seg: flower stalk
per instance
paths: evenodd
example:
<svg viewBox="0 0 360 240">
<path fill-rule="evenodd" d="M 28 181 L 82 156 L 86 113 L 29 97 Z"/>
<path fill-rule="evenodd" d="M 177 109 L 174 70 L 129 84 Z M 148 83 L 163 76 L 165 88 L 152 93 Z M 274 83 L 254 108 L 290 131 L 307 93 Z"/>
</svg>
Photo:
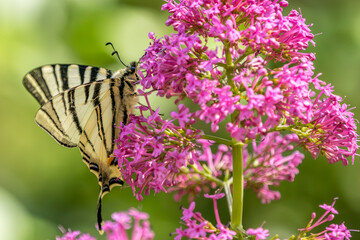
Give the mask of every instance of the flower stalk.
<svg viewBox="0 0 360 240">
<path fill-rule="evenodd" d="M 243 144 L 238 142 L 234 144 L 232 149 L 233 163 L 233 201 L 232 205 L 231 224 L 231 228 L 238 232 L 242 232 L 243 228 L 242 224 L 243 206 L 243 193 L 244 187 L 243 164 Z"/>
</svg>

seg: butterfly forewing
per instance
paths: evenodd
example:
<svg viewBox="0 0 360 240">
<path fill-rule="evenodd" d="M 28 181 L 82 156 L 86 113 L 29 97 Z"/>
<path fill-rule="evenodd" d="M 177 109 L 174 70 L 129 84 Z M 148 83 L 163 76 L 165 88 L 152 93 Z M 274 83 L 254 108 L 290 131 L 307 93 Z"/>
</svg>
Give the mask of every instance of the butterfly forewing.
<svg viewBox="0 0 360 240">
<path fill-rule="evenodd" d="M 45 65 L 34 69 L 27 74 L 24 78 L 23 83 L 27 90 L 36 98 L 38 102 L 42 105 L 58 94 L 68 89 L 84 84 L 95 81 L 101 80 L 112 77 L 112 72 L 104 68 L 83 65 L 69 64 L 53 64 L 51 65 Z"/>
</svg>

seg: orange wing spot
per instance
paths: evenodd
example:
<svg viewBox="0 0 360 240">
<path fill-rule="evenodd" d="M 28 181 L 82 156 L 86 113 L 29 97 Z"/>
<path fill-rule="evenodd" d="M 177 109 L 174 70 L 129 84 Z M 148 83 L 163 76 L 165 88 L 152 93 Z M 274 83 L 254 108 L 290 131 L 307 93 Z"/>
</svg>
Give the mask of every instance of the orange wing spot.
<svg viewBox="0 0 360 240">
<path fill-rule="evenodd" d="M 113 161 L 114 161 L 114 157 L 109 157 L 107 161 L 108 166 L 110 166 Z"/>
</svg>

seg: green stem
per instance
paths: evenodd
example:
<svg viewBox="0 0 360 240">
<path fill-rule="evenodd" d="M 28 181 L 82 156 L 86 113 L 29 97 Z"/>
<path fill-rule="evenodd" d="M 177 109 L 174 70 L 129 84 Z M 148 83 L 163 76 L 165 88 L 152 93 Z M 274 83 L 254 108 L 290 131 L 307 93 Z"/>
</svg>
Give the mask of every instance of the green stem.
<svg viewBox="0 0 360 240">
<path fill-rule="evenodd" d="M 203 139 L 211 140 L 214 141 L 219 144 L 223 144 L 229 146 L 230 146 L 234 143 L 232 141 L 222 138 L 210 135 L 203 135 L 202 138 Z"/>
<path fill-rule="evenodd" d="M 226 198 L 227 200 L 227 201 L 228 206 L 230 217 L 232 213 L 232 209 L 233 201 L 231 191 L 230 184 L 232 184 L 228 181 L 225 181 L 223 184 Z"/>
<path fill-rule="evenodd" d="M 201 171 L 194 165 L 190 165 L 191 167 L 194 171 L 194 172 L 199 174 L 205 177 L 206 178 L 210 181 L 215 182 L 217 185 L 222 186 L 223 184 L 223 182 L 219 179 L 215 177 L 213 177 L 211 173 L 206 173 L 205 171 Z"/>
<path fill-rule="evenodd" d="M 242 233 L 244 232 L 242 224 L 243 206 L 243 190 L 244 186 L 243 165 L 243 149 L 244 143 L 240 142 L 233 138 L 232 141 L 233 174 L 233 192 L 232 201 L 231 224 L 231 228 L 239 233 L 240 239 L 242 239 Z M 230 43 L 226 41 L 224 43 L 224 47 L 226 62 L 225 70 L 226 72 L 227 81 L 231 88 L 234 95 L 241 96 L 241 93 L 239 89 L 236 85 L 233 79 L 234 71 L 234 63 L 230 51 Z M 231 114 L 231 123 L 236 124 L 239 112 L 236 111 Z M 230 199 L 229 197 L 228 203 Z"/>
<path fill-rule="evenodd" d="M 231 87 L 232 91 L 234 94 L 235 95 L 240 95 L 239 89 L 237 88 L 235 83 L 233 79 L 234 63 L 233 65 L 232 57 L 230 51 L 230 45 L 228 42 L 224 42 L 224 46 L 226 61 L 226 66 L 225 66 L 227 81 L 228 83 Z"/>
<path fill-rule="evenodd" d="M 231 228 L 238 232 L 242 232 L 243 228 L 242 225 L 243 203 L 243 189 L 244 185 L 243 180 L 243 144 L 239 143 L 235 143 L 232 148 L 233 164 L 233 200 L 231 220 Z"/>
</svg>

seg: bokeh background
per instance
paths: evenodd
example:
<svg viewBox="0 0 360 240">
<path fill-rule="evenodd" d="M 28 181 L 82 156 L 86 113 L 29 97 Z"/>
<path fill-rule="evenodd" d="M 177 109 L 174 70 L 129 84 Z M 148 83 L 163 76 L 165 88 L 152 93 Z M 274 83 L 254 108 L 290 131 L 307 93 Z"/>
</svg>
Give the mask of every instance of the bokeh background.
<svg viewBox="0 0 360 240">
<path fill-rule="evenodd" d="M 149 43 L 148 32 L 152 31 L 159 37 L 172 32 L 172 28 L 166 27 L 164 23 L 168 14 L 159 10 L 163 2 L 159 0 L 65 0 L 61 1 L 41 0 L 0 0 L 0 152 L 0 239 L 13 240 L 52 239 L 61 234 L 58 226 L 89 232 L 100 239 L 94 227 L 96 220 L 96 205 L 99 187 L 95 178 L 82 162 L 78 150 L 61 147 L 46 133 L 35 124 L 34 117 L 39 106 L 22 85 L 22 78 L 28 71 L 40 65 L 52 63 L 78 63 L 105 67 L 115 70 L 123 66 L 111 55 L 112 50 L 104 44 L 109 41 L 113 42 L 124 62 L 140 59 Z M 331 203 L 334 197 L 339 197 L 336 206 L 340 213 L 334 220 L 339 223 L 345 221 L 349 228 L 360 229 L 360 169 L 358 156 L 354 165 L 345 167 L 340 163 L 329 165 L 323 157 L 314 160 L 308 154 L 300 168 L 300 173 L 292 183 L 283 182 L 279 189 L 282 194 L 281 200 L 263 206 L 251 191 L 246 191 L 245 201 L 244 226 L 256 228 L 265 222 L 264 228 L 269 228 L 272 234 L 279 233 L 281 238 L 286 238 L 298 228 L 305 226 L 314 210 L 320 214 L 318 204 Z M 360 105 L 360 2 L 356 0 L 344 0 L 340 2 L 335 0 L 293 0 L 284 12 L 299 8 L 309 24 L 313 23 L 312 31 L 315 35 L 316 47 L 309 50 L 316 52 L 316 73 L 322 72 L 321 79 L 335 85 L 335 93 L 346 97 L 344 101 L 352 107 Z M 141 203 L 135 200 L 130 189 L 117 188 L 103 199 L 103 217 L 109 220 L 112 212 L 125 210 L 132 207 L 148 212 L 157 239 L 170 239 L 169 234 L 179 227 L 180 205 L 187 206 L 187 202 L 174 202 L 171 195 L 160 194 L 147 196 Z M 163 112 L 167 112 L 174 108 L 173 104 L 153 98 L 153 107 L 161 106 Z M 210 219 L 214 219 L 210 201 L 196 205 Z M 221 207 L 225 213 L 222 217 L 225 223 L 228 217 L 225 202 L 221 202 Z M 353 110 L 356 117 L 360 116 L 358 108 Z M 360 234 L 353 233 L 355 239 L 360 239 Z"/>
</svg>

